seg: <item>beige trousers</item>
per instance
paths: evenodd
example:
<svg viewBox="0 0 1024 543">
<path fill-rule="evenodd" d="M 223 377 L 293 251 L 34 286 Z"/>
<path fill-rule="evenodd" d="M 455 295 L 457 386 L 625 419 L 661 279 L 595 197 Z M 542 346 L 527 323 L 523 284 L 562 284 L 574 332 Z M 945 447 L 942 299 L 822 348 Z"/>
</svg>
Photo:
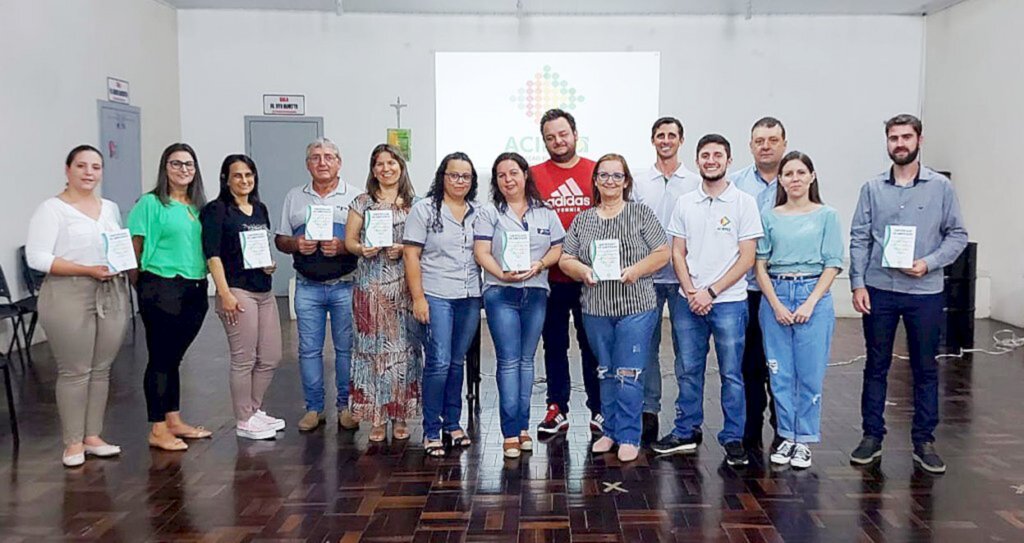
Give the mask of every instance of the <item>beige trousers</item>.
<svg viewBox="0 0 1024 543">
<path fill-rule="evenodd" d="M 236 325 L 229 324 L 218 308 L 218 313 L 225 328 L 229 345 L 231 362 L 229 381 L 235 416 L 238 421 L 247 421 L 262 405 L 264 396 L 282 357 L 282 343 L 279 312 L 273 292 L 257 293 L 231 287 L 230 292 L 236 297 L 243 312 L 238 312 Z"/>
</svg>

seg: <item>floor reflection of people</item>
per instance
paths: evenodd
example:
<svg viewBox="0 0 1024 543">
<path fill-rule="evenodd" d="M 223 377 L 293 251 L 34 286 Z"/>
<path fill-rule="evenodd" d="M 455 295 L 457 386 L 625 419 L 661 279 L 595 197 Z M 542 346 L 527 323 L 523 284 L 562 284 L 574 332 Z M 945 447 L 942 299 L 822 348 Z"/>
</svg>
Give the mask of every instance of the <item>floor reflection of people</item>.
<svg viewBox="0 0 1024 543">
<path fill-rule="evenodd" d="M 181 463 L 183 456 L 175 452 L 150 447 L 151 464 L 148 473 L 146 494 L 149 513 L 148 517 L 153 535 L 159 534 L 162 528 L 168 528 L 168 522 L 173 519 L 173 529 L 175 533 L 196 533 L 188 508 L 186 476 Z"/>
</svg>

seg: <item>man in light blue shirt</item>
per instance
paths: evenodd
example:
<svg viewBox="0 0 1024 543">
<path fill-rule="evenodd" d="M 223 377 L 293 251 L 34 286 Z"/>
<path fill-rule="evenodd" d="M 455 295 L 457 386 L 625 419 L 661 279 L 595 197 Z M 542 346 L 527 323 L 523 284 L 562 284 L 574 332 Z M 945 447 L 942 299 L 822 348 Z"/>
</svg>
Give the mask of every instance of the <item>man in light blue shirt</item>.
<svg viewBox="0 0 1024 543">
<path fill-rule="evenodd" d="M 851 455 L 851 463 L 865 465 L 881 457 L 881 443 L 886 431 L 884 417 L 888 376 L 897 327 L 902 317 L 906 331 L 913 382 L 914 417 L 912 425 L 913 459 L 918 466 L 930 473 L 945 473 L 946 466 L 934 448 L 934 431 L 939 421 L 938 366 L 936 359 L 939 343 L 939 332 L 944 316 L 944 267 L 953 263 L 968 243 L 968 235 L 963 223 L 957 198 L 949 179 L 920 164 L 918 157 L 922 140 L 922 123 L 916 116 L 903 114 L 892 118 L 886 124 L 887 147 L 893 166 L 864 185 L 851 223 L 850 250 L 850 275 L 854 308 L 863 315 L 866 355 L 861 403 L 863 439 Z M 898 229 L 909 235 L 909 267 L 893 267 L 888 263 L 902 256 L 886 247 L 891 231 Z"/>
<path fill-rule="evenodd" d="M 752 269 L 747 275 L 747 301 L 749 317 L 742 363 L 746 403 L 746 419 L 744 433 L 744 445 L 747 450 L 758 451 L 762 449 L 762 432 L 765 408 L 769 408 L 769 420 L 774 433 L 777 428 L 775 408 L 770 388 L 768 367 L 764 352 L 762 334 L 758 316 L 762 298 Z M 774 207 L 778 188 L 778 172 L 780 162 L 787 149 L 786 131 L 781 121 L 773 117 L 763 117 L 755 122 L 751 129 L 750 149 L 754 163 L 730 176 L 729 180 L 741 190 L 754 197 L 761 212 Z M 772 451 L 778 444 L 779 438 L 776 432 L 773 440 Z"/>
<path fill-rule="evenodd" d="M 646 173 L 637 176 L 633 190 L 635 200 L 650 207 L 654 211 L 662 228 L 667 228 L 675 205 L 680 196 L 697 189 L 701 181 L 698 176 L 683 166 L 679 158 L 679 151 L 684 141 L 684 131 L 682 123 L 674 117 L 663 117 L 654 122 L 652 130 L 651 142 L 656 152 L 656 161 Z M 678 292 L 679 282 L 670 259 L 668 264 L 654 275 L 659 321 L 652 339 L 653 347 L 644 372 L 644 394 L 642 443 L 649 443 L 657 439 L 659 430 L 659 416 L 662 394 L 662 379 L 659 355 L 661 339 L 661 316 L 667 303 L 671 319 L 676 314 L 676 304 L 683 300 Z M 681 364 L 680 351 L 673 331 L 673 352 L 677 364 Z"/>
</svg>

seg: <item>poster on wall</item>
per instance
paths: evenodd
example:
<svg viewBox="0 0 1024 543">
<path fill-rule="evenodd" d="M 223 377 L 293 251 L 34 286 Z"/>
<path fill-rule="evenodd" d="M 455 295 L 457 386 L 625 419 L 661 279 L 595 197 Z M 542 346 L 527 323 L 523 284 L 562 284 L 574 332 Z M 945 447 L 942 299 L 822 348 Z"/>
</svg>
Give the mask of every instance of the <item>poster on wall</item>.
<svg viewBox="0 0 1024 543">
<path fill-rule="evenodd" d="M 395 147 L 401 151 L 406 162 L 411 162 L 411 129 L 389 128 L 387 131 L 387 143 Z"/>
</svg>

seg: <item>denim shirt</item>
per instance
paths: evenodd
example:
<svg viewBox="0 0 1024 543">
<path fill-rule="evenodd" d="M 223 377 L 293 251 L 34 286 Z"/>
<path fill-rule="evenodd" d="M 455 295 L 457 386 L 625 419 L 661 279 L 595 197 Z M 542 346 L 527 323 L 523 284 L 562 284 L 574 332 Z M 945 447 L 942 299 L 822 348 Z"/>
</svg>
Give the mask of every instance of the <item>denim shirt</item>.
<svg viewBox="0 0 1024 543">
<path fill-rule="evenodd" d="M 964 226 L 957 198 L 949 179 L 921 165 L 917 177 L 910 185 L 900 186 L 895 183 L 892 170 L 878 175 L 863 185 L 851 225 L 850 244 L 850 279 L 852 289 L 868 287 L 908 294 L 933 294 L 942 292 L 944 288 L 943 268 L 955 261 L 968 242 L 968 233 Z M 887 225 L 916 226 L 914 260 L 924 260 L 928 269 L 926 276 L 919 278 L 912 277 L 896 269 L 882 267 L 883 241 Z"/>
<path fill-rule="evenodd" d="M 444 299 L 457 299 L 481 296 L 481 274 L 473 254 L 473 224 L 476 217 L 476 210 L 471 202 L 467 202 L 468 210 L 462 221 L 457 221 L 448 206 L 442 203 L 440 227 L 436 227 L 434 202 L 432 198 L 426 198 L 414 204 L 406 221 L 403 243 L 422 247 L 420 261 L 422 285 L 425 294 Z"/>
</svg>

